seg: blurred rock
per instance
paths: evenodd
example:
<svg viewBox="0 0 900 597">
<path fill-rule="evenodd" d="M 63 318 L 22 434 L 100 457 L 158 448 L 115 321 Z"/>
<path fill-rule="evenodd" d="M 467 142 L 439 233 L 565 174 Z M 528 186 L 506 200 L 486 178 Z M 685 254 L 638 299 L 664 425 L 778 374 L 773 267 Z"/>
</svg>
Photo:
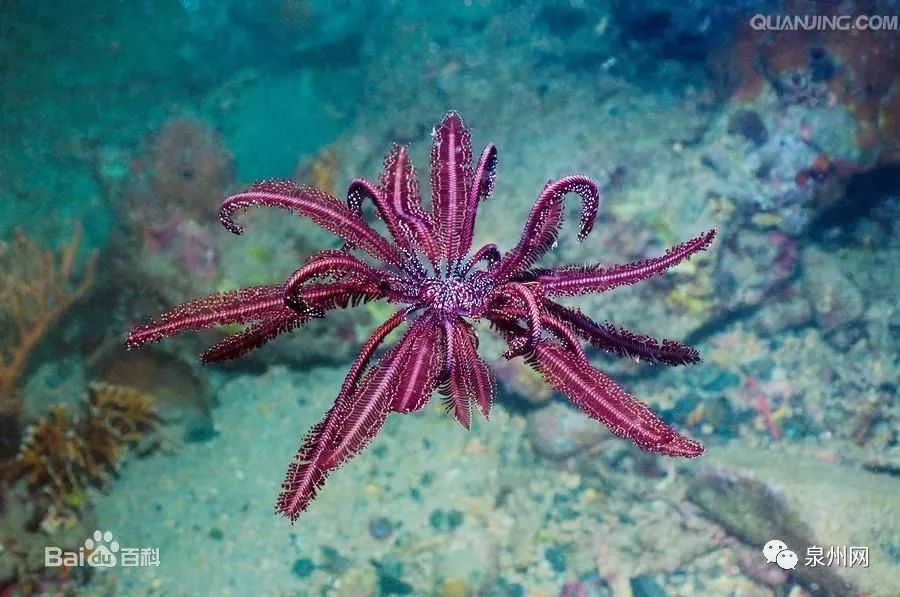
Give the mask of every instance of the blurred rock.
<svg viewBox="0 0 900 597">
<path fill-rule="evenodd" d="M 769 31 L 752 28 L 750 18 L 739 18 L 723 29 L 735 30 L 727 45 L 711 57 L 710 64 L 714 80 L 737 100 L 752 101 L 768 93 L 774 93 L 780 106 L 787 108 L 800 106 L 825 111 L 837 106 L 853 116 L 853 128 L 837 134 L 852 133 L 864 164 L 896 163 L 900 156 L 897 143 L 900 118 L 900 77 L 896 68 L 897 36 L 887 28 L 860 28 L 849 36 L 840 26 L 814 31 Z M 873 10 L 868 3 L 852 1 L 826 8 L 813 0 L 797 0 L 790 5 L 795 14 L 845 15 L 852 20 Z M 875 4 L 883 14 L 897 17 L 896 3 Z M 753 12 L 771 13 L 759 6 Z"/>
<path fill-rule="evenodd" d="M 616 0 L 613 4 L 613 15 L 624 40 L 641 45 L 642 50 L 651 56 L 686 62 L 702 62 L 716 45 L 728 32 L 726 25 L 741 9 L 737 3 L 717 3 L 697 2 L 681 3 L 677 7 L 662 0 L 652 0 L 638 3 Z"/>
<path fill-rule="evenodd" d="M 766 231 L 749 228 L 732 228 L 712 250 L 719 253 L 715 275 L 716 296 L 719 300 L 719 308 L 734 310 L 747 307 L 754 307 L 769 301 L 775 291 L 780 289 L 794 274 L 798 263 L 797 244 L 793 238 L 777 230 Z"/>
<path fill-rule="evenodd" d="M 615 55 L 615 51 L 610 45 L 613 40 L 611 36 L 606 35 L 606 29 L 610 19 L 607 5 L 600 3 L 545 2 L 534 14 L 534 30 L 537 41 L 536 46 L 538 54 L 543 61 L 559 63 L 572 70 L 592 69 L 601 67 L 605 62 Z"/>
<path fill-rule="evenodd" d="M 633 597 L 666 597 L 666 593 L 659 584 L 655 581 L 653 577 L 649 575 L 640 575 L 630 578 L 630 585 Z"/>
<path fill-rule="evenodd" d="M 733 549 L 737 557 L 737 564 L 741 571 L 760 585 L 773 589 L 780 585 L 784 585 L 788 581 L 789 573 L 777 566 L 774 566 L 760 557 L 760 550 L 755 548 L 750 548 L 740 544 L 736 544 Z"/>
<path fill-rule="evenodd" d="M 116 345 L 96 356 L 89 368 L 90 379 L 135 389 L 152 396 L 161 420 L 167 425 L 161 429 L 164 434 L 174 440 L 195 441 L 199 438 L 211 438 L 215 436 L 211 412 L 214 398 L 205 376 L 200 374 L 194 366 L 168 351 L 152 347 L 137 351 L 124 351 Z"/>
<path fill-rule="evenodd" d="M 22 394 L 25 398 L 23 402 L 27 419 L 34 419 L 44 414 L 53 406 L 58 404 L 67 405 L 76 405 L 87 391 L 88 384 L 83 363 L 78 357 L 56 359 L 39 365 L 28 377 L 23 385 Z"/>
<path fill-rule="evenodd" d="M 226 238 L 217 221 L 218 205 L 234 184 L 234 159 L 217 130 L 204 120 L 191 116 L 176 116 L 168 119 L 147 138 L 146 145 L 131 161 L 128 177 L 99 163 L 95 168 L 108 196 L 115 202 L 120 222 L 124 225 L 123 234 L 115 237 L 111 270 L 114 283 L 127 287 L 148 288 L 166 304 L 181 302 L 189 296 L 209 293 L 217 288 L 220 278 L 221 253 L 219 243 Z"/>
<path fill-rule="evenodd" d="M 78 550 L 97 526 L 96 514 L 91 506 L 86 505 L 77 510 L 60 510 L 49 504 L 47 496 L 30 493 L 22 481 L 14 484 L 5 482 L 0 490 L 0 555 L 0 584 L 4 595 L 26 595 L 43 593 L 62 594 L 77 592 L 80 584 L 84 579 L 83 570 L 75 567 L 65 576 L 58 574 L 57 569 L 45 567 L 45 549 L 52 546 L 68 551 Z"/>
<path fill-rule="evenodd" d="M 468 597 L 471 593 L 464 578 L 458 577 L 449 577 L 444 579 L 441 585 L 441 597 Z"/>
<path fill-rule="evenodd" d="M 763 334 L 776 335 L 784 333 L 787 329 L 795 329 L 810 323 L 812 319 L 812 311 L 806 297 L 793 285 L 788 288 L 775 300 L 765 302 L 754 316 L 754 324 Z"/>
<path fill-rule="evenodd" d="M 858 591 L 874 595 L 883 594 L 886 586 L 900 586 L 900 565 L 891 553 L 892 546 L 900 534 L 900 520 L 895 497 L 900 494 L 900 479 L 891 475 L 877 474 L 834 463 L 820 454 L 820 449 L 814 444 L 780 444 L 777 451 L 748 450 L 741 442 L 733 442 L 728 446 L 712 450 L 704 458 L 704 468 L 691 483 L 689 498 L 699 506 L 705 514 L 752 548 L 759 549 L 769 540 L 780 539 L 799 555 L 800 561 L 791 575 L 815 595 L 845 595 Z M 869 548 L 869 567 L 805 566 L 806 549 L 811 546 L 823 547 L 826 554 L 829 547 L 865 546 Z"/>
<path fill-rule="evenodd" d="M 187 217 L 204 218 L 216 215 L 217 206 L 234 180 L 234 170 L 233 157 L 216 130 L 202 120 L 190 117 L 175 117 L 168 119 L 153 136 L 148 154 L 142 158 L 148 161 L 144 164 L 138 159 L 134 174 L 139 177 L 148 175 L 154 203 L 158 203 L 168 216 L 173 217 L 180 214 Z M 144 171 L 139 170 L 145 165 L 150 170 Z"/>
<path fill-rule="evenodd" d="M 354 0 L 342 0 L 338 2 L 317 0 L 237 0 L 229 4 L 229 13 L 234 25 L 242 29 L 248 37 L 247 52 L 261 52 L 261 47 L 270 46 L 264 56 L 269 57 L 275 48 L 281 50 L 278 54 L 287 56 L 292 65 L 357 63 L 359 56 L 360 41 L 366 29 L 366 25 L 378 5 Z"/>
<path fill-rule="evenodd" d="M 181 0 L 182 14 L 170 19 L 182 24 L 181 38 L 173 53 L 192 68 L 189 77 L 194 85 L 208 84 L 249 65 L 266 64 L 272 69 L 284 69 L 293 67 L 344 66 L 358 62 L 367 22 L 380 7 L 378 3 L 349 0 L 326 2 L 319 0 L 236 0 L 229 2 L 203 2 L 196 0 Z"/>
<path fill-rule="evenodd" d="M 733 113 L 728 120 L 727 133 L 740 135 L 758 146 L 763 145 L 768 139 L 768 131 L 759 113 L 753 110 L 740 109 Z"/>
<path fill-rule="evenodd" d="M 533 405 L 541 405 L 546 403 L 555 395 L 552 387 L 545 383 L 543 377 L 520 359 L 508 360 L 504 358 L 492 356 L 500 352 L 487 347 L 500 346 L 488 336 L 485 340 L 486 349 L 481 353 L 488 356 L 487 361 L 503 390 L 513 396 Z"/>
<path fill-rule="evenodd" d="M 753 102 L 729 108 L 712 123 L 703 152 L 702 162 L 719 176 L 718 193 L 734 200 L 739 209 L 738 218 L 745 222 L 763 222 L 792 235 L 802 231 L 814 217 L 843 198 L 843 191 L 850 176 L 864 167 L 863 152 L 857 138 L 857 123 L 849 110 L 840 106 L 823 106 L 811 107 L 803 105 L 782 106 L 773 92 L 761 96 Z"/>
<path fill-rule="evenodd" d="M 568 457 L 594 445 L 605 438 L 610 437 L 610 433 L 603 425 L 580 412 L 559 402 L 555 402 L 527 415 L 527 432 L 532 446 L 537 453 L 550 459 L 560 459 Z"/>
<path fill-rule="evenodd" d="M 834 257 L 814 246 L 809 246 L 802 253 L 803 274 L 802 286 L 805 296 L 811 307 L 815 321 L 825 334 L 833 334 L 837 330 L 850 326 L 854 327 L 862 317 L 866 307 L 863 295 Z"/>
</svg>

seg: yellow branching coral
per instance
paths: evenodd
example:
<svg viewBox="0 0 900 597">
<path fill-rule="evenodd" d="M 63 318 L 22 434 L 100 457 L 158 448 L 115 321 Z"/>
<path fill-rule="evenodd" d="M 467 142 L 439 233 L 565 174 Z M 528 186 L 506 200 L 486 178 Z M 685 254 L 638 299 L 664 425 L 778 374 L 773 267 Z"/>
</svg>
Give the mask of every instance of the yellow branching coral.
<svg viewBox="0 0 900 597">
<path fill-rule="evenodd" d="M 76 226 L 69 241 L 56 252 L 37 244 L 21 230 L 16 230 L 11 241 L 0 247 L 0 337 L 0 411 L 7 412 L 17 410 L 18 406 L 14 399 L 15 387 L 25 368 L 27 359 L 50 328 L 75 301 L 84 295 L 93 284 L 96 256 L 92 253 L 76 282 L 75 275 L 76 256 L 81 242 L 82 230 Z"/>
<path fill-rule="evenodd" d="M 100 487 L 119 466 L 128 448 L 134 446 L 156 428 L 158 420 L 151 398 L 135 389 L 107 384 L 91 384 L 88 395 L 75 415 L 71 416 L 60 406 L 55 407 L 29 429 L 21 447 L 16 463 L 18 471 L 31 488 L 45 491 L 55 499 L 62 501 L 92 485 Z"/>
</svg>

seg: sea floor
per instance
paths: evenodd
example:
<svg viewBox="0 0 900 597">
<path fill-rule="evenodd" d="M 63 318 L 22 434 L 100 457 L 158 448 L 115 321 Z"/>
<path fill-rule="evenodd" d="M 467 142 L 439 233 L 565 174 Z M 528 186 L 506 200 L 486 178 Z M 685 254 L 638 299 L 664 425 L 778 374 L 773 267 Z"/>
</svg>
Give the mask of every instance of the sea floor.
<svg viewBox="0 0 900 597">
<path fill-rule="evenodd" d="M 342 380 L 343 368 L 318 368 L 302 373 L 275 366 L 262 375 L 215 376 L 220 405 L 215 411 L 215 439 L 186 445 L 174 454 L 159 453 L 129 462 L 98 506 L 97 519 L 124 546 L 160 548 L 160 567 L 96 570 L 89 590 L 134 595 L 254 595 L 485 594 L 557 595 L 565 583 L 580 579 L 603 595 L 602 584 L 626 581 L 643 568 L 680 567 L 682 589 L 668 594 L 697 594 L 685 562 L 707 572 L 704 582 L 759 594 L 741 577 L 718 578 L 723 555 L 709 552 L 706 543 L 717 531 L 693 516 L 694 529 L 682 529 L 677 503 L 684 490 L 675 464 L 653 482 L 657 497 L 626 502 L 627 491 L 639 491 L 627 474 L 608 471 L 610 483 L 623 483 L 608 495 L 599 483 L 570 466 L 546 466 L 526 447 L 526 417 L 496 406 L 490 421 L 477 420 L 469 433 L 458 426 L 437 401 L 418 416 L 393 416 L 373 444 L 349 466 L 333 474 L 314 504 L 294 525 L 273 514 L 273 505 L 285 467 L 305 430 L 323 414 Z M 629 526 L 628 536 L 654 551 L 641 563 L 613 564 L 627 557 L 618 551 L 627 536 L 613 536 Z"/>
<path fill-rule="evenodd" d="M 89 593 L 143 595 L 527 595 L 531 596 L 580 595 L 770 595 L 761 582 L 782 583 L 786 579 L 763 564 L 760 553 L 729 536 L 709 515 L 727 517 L 715 505 L 729 502 L 717 476 L 743 469 L 767 487 L 723 487 L 740 492 L 738 509 L 766 519 L 794 509 L 838 541 L 883 541 L 884 550 L 873 544 L 872 558 L 885 558 L 899 523 L 889 497 L 897 487 L 888 477 L 857 471 L 866 454 L 847 442 L 713 442 L 705 461 L 659 462 L 608 436 L 574 457 L 552 460 L 536 455 L 530 442 L 534 416 L 516 412 L 515 402 L 495 406 L 490 422 L 479 419 L 467 433 L 435 402 L 419 415 L 390 417 L 384 430 L 352 464 L 332 474 L 318 498 L 294 525 L 272 513 L 283 471 L 304 432 L 327 409 L 344 373 L 342 367 L 322 367 L 299 373 L 277 365 L 260 375 L 214 375 L 220 405 L 215 411 L 215 438 L 129 462 L 98 505 L 97 519 L 104 530 L 112 531 L 122 546 L 159 548 L 160 567 L 96 570 L 88 588 Z M 896 581 L 897 569 L 885 561 L 873 561 L 870 570 L 854 570 L 869 586 Z M 568 423 L 577 437 L 590 422 Z M 695 496 L 711 490 L 714 505 Z M 843 451 L 840 458 L 854 466 L 841 466 L 832 450 Z M 877 529 L 866 521 L 878 518 Z"/>
</svg>

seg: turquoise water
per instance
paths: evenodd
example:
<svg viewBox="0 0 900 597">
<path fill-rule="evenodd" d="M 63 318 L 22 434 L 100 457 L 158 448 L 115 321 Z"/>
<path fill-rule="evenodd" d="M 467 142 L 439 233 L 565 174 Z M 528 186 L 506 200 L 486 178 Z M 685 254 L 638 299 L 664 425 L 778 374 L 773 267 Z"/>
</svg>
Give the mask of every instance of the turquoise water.
<svg viewBox="0 0 900 597">
<path fill-rule="evenodd" d="M 5 595 L 425 595 L 456 596 L 897 595 L 900 587 L 897 306 L 900 196 L 900 7 L 897 3 L 663 2 L 472 1 L 443 3 L 268 0 L 97 3 L 0 2 L 0 401 L 0 594 Z M 287 294 L 284 282 L 309 259 L 335 261 Z M 460 248 L 478 200 L 471 247 L 497 245 L 469 268 Z M 399 324 L 378 346 L 367 341 L 387 320 Z M 266 179 L 292 180 L 295 186 L 249 186 Z M 296 475 L 281 482 L 304 441 Z M 228 232 L 231 215 L 244 234 Z"/>
</svg>

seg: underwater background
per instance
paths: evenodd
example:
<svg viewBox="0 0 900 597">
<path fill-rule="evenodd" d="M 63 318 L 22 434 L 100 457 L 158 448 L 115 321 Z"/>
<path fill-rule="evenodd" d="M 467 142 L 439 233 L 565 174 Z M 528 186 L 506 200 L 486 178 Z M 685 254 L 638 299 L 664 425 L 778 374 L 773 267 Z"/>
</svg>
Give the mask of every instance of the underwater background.
<svg viewBox="0 0 900 597">
<path fill-rule="evenodd" d="M 900 6 L 897 2 L 484 0 L 434 2 L 326 0 L 0 1 L 0 595 L 424 595 L 433 596 L 900 595 L 900 402 L 897 398 L 900 276 Z M 580 412 L 483 331 L 480 351 L 497 376 L 497 400 L 489 421 L 475 415 L 469 432 L 458 426 L 437 396 L 417 414 L 391 416 L 367 449 L 335 474 L 295 524 L 272 513 L 283 475 L 305 433 L 330 407 L 366 335 L 396 309 L 380 301 L 334 312 L 231 363 L 201 367 L 196 356 L 224 332 L 185 335 L 129 352 L 123 342 L 130 328 L 189 298 L 255 285 L 280 283 L 312 253 L 341 243 L 309 222 L 276 210 L 252 210 L 244 236 L 231 235 L 217 221 L 220 200 L 260 178 L 291 178 L 343 198 L 353 177 L 377 179 L 392 142 L 407 144 L 426 197 L 432 128 L 448 110 L 458 110 L 471 130 L 474 149 L 495 142 L 500 159 L 494 195 L 480 209 L 475 241 L 510 249 L 545 182 L 574 172 L 594 177 L 603 194 L 595 230 L 582 244 L 576 241 L 578 202 L 570 200 L 560 240 L 542 264 L 624 263 L 649 257 L 715 226 L 719 235 L 707 251 L 644 284 L 568 301 L 599 321 L 695 345 L 704 357 L 699 365 L 667 367 L 588 350 L 589 359 L 678 430 L 705 443 L 706 453 L 692 460 L 646 454 Z M 88 557 L 109 549 L 117 565 L 47 566 L 47 548 Z M 763 548 L 795 552 L 795 568 Z"/>
</svg>

